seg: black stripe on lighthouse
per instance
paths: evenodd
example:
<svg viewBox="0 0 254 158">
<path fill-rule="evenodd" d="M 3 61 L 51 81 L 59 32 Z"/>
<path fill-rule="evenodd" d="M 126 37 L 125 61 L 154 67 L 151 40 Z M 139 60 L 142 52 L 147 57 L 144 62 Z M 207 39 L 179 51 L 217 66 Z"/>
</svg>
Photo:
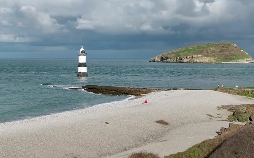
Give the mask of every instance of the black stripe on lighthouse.
<svg viewBox="0 0 254 158">
<path fill-rule="evenodd" d="M 85 63 L 80 63 L 79 62 L 78 67 L 87 67 L 87 64 Z"/>
</svg>

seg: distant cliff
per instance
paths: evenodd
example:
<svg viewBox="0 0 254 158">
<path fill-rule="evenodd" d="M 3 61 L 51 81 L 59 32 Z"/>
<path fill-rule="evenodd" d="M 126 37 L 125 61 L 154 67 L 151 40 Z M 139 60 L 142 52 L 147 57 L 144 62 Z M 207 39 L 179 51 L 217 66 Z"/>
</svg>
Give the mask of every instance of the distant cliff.
<svg viewBox="0 0 254 158">
<path fill-rule="evenodd" d="M 212 63 L 233 62 L 246 62 L 253 61 L 253 58 L 246 52 L 235 44 L 234 43 L 226 42 L 221 42 L 217 43 L 212 43 L 189 46 L 161 54 L 155 57 L 150 59 L 149 62 L 159 62 L 178 63 Z"/>
</svg>

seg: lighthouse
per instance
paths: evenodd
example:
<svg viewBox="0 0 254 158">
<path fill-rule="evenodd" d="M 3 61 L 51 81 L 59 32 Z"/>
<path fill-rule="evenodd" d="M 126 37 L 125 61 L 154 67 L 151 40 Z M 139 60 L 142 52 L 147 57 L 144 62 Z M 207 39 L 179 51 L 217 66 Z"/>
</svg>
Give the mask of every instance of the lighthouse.
<svg viewBox="0 0 254 158">
<path fill-rule="evenodd" d="M 87 77 L 88 75 L 87 71 L 86 58 L 87 53 L 85 51 L 83 47 L 84 46 L 81 46 L 78 56 L 79 59 L 78 70 L 77 76 L 80 77 Z"/>
</svg>

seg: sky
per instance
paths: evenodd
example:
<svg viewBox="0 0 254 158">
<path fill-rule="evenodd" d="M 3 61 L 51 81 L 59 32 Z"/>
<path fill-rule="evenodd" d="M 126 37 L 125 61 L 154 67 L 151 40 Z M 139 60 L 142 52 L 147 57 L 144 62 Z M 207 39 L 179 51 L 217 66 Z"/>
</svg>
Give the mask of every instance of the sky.
<svg viewBox="0 0 254 158">
<path fill-rule="evenodd" d="M 82 45 L 88 54 L 86 58 L 145 58 L 149 59 L 159 54 L 182 47 L 196 44 L 211 43 L 224 41 L 233 42 L 246 51 L 254 58 L 254 0 L 0 0 L 0 58 L 77 58 L 77 53 Z"/>
</svg>

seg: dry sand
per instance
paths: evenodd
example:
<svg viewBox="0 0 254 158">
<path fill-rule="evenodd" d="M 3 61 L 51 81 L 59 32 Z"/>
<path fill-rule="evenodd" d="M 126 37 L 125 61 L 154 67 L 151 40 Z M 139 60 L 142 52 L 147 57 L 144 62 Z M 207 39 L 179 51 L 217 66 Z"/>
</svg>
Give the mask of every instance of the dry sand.
<svg viewBox="0 0 254 158">
<path fill-rule="evenodd" d="M 89 158 L 110 157 L 114 158 L 127 157 L 132 153 L 142 151 L 152 152 L 159 155 L 160 157 L 185 150 L 191 146 L 202 141 L 217 136 L 216 132 L 222 127 L 228 127 L 229 123 L 225 120 L 229 113 L 225 110 L 217 110 L 217 106 L 223 105 L 254 104 L 254 99 L 249 99 L 245 97 L 237 96 L 209 90 L 177 90 L 175 91 L 166 91 L 151 93 L 139 98 L 131 100 L 99 105 L 87 109 L 72 111 L 35 118 L 31 119 L 0 124 L 0 157 L 5 158 L 52 157 L 50 158 L 61 157 L 76 157 Z M 170 125 L 162 125 L 155 122 L 157 120 L 165 120 Z M 145 99 L 149 100 L 147 104 L 142 104 Z M 207 114 L 215 116 L 210 118 Z"/>
</svg>

